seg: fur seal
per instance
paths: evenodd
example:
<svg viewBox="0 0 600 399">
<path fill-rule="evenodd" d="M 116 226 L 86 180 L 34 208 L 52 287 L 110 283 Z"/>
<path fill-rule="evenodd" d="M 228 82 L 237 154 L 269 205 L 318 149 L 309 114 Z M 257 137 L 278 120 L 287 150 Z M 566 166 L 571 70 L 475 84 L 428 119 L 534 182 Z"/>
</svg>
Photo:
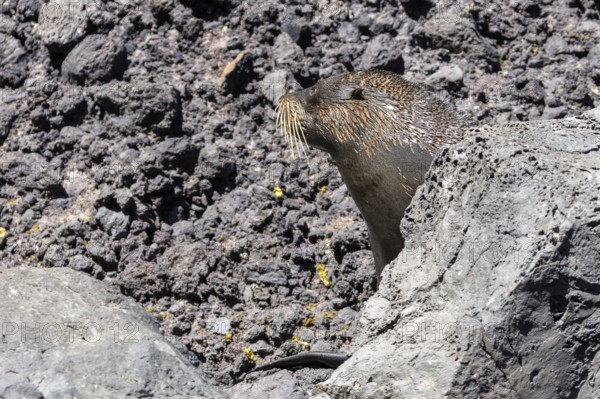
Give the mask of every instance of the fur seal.
<svg viewBox="0 0 600 399">
<path fill-rule="evenodd" d="M 383 267 L 395 259 L 404 246 L 404 239 L 399 231 L 400 222 L 417 188 L 421 184 L 435 154 L 441 147 L 458 141 L 472 122 L 439 99 L 430 87 L 407 81 L 395 73 L 379 70 L 367 70 L 324 79 L 310 88 L 281 96 L 276 109 L 276 127 L 282 130 L 291 148 L 301 151 L 305 143 L 328 153 L 333 158 L 348 189 L 367 225 L 377 278 L 379 283 Z"/>
<path fill-rule="evenodd" d="M 461 140 L 467 127 L 474 125 L 474 121 L 462 115 L 437 97 L 431 87 L 407 81 L 395 73 L 379 70 L 366 70 L 321 80 L 313 87 L 281 97 L 276 108 L 276 127 L 282 130 L 292 150 L 304 151 L 304 144 L 320 149 L 330 154 L 336 164 L 349 191 L 367 224 L 378 284 L 384 267 L 396 258 L 404 246 L 404 239 L 400 233 L 400 222 L 418 187 L 422 182 L 436 152 L 445 146 Z M 306 352 L 257 367 L 253 371 L 313 364 L 335 369 L 348 358 L 346 354 L 323 352 Z"/>
</svg>

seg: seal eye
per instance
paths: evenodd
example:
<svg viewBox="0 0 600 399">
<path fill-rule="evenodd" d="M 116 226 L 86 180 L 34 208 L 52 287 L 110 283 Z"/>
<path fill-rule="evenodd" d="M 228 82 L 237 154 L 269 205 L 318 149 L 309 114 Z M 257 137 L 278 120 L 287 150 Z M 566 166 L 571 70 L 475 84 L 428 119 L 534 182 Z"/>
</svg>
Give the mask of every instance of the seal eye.
<svg viewBox="0 0 600 399">
<path fill-rule="evenodd" d="M 352 91 L 350 95 L 350 99 L 357 100 L 365 100 L 364 93 L 362 89 L 358 88 Z"/>
</svg>

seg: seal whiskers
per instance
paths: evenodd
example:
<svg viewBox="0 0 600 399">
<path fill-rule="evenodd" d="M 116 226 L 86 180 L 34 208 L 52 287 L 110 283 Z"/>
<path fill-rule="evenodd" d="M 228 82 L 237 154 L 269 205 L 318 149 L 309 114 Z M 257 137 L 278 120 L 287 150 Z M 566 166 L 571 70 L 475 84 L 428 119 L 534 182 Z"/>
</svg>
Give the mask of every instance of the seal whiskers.
<svg viewBox="0 0 600 399">
<path fill-rule="evenodd" d="M 286 102 L 279 102 L 275 110 L 276 120 L 276 128 L 282 131 L 287 142 L 293 157 L 294 157 L 294 146 L 298 152 L 299 156 L 301 151 L 305 157 L 308 157 L 304 148 L 304 144 L 307 143 L 299 118 L 299 114 L 302 110 L 294 109 L 292 108 L 296 107 L 294 103 Z"/>
</svg>

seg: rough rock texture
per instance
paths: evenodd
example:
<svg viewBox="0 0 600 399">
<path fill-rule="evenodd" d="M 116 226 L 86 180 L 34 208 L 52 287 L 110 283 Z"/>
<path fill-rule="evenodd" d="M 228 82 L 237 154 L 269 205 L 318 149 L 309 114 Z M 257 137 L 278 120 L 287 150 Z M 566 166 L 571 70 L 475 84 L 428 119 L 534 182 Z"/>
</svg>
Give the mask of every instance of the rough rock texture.
<svg viewBox="0 0 600 399">
<path fill-rule="evenodd" d="M 88 27 L 91 15 L 98 11 L 96 7 L 97 2 L 90 0 L 79 1 L 59 0 L 53 0 L 38 7 L 36 31 L 45 46 L 51 51 L 58 53 L 65 53 L 69 50 L 74 47 L 77 42 L 84 38 Z M 20 12 L 25 13 L 28 7 L 23 7 Z"/>
<path fill-rule="evenodd" d="M 88 35 L 71 50 L 61 65 L 61 75 L 71 81 L 74 81 L 80 84 L 102 82 L 109 81 L 115 78 L 121 78 L 126 67 L 126 53 L 123 45 L 119 41 L 104 35 Z"/>
<path fill-rule="evenodd" d="M 229 389 L 228 392 L 232 399 L 263 399 L 266 397 L 278 398 L 301 399 L 305 397 L 304 393 L 290 371 L 284 370 L 279 371 L 260 379 L 257 383 L 248 382 L 240 383 Z"/>
<path fill-rule="evenodd" d="M 378 292 L 366 302 L 355 343 L 359 349 L 321 386 L 331 398 L 428 398 L 451 397 L 482 398 L 597 398 L 600 393 L 600 312 L 600 112 L 598 108 L 579 117 L 555 121 L 520 123 L 474 129 L 465 140 L 445 150 L 434 161 L 425 183 L 419 189 L 401 225 L 409 245 L 385 271 Z"/>
<path fill-rule="evenodd" d="M 0 397 L 5 399 L 30 398 L 157 398 L 162 397 L 224 399 L 225 395 L 205 380 L 197 369 L 184 357 L 185 349 L 167 339 L 159 332 L 156 324 L 140 305 L 118 293 L 115 289 L 82 273 L 65 268 L 48 270 L 29 268 L 15 268 L 0 273 L 0 290 L 3 294 L 0 315 L 2 330 L 2 343 L 0 347 Z"/>
<path fill-rule="evenodd" d="M 333 163 L 321 151 L 309 150 L 307 159 L 292 159 L 282 135 L 276 132 L 272 118 L 275 99 L 289 89 L 306 88 L 322 78 L 368 66 L 390 67 L 403 72 L 407 79 L 434 84 L 441 96 L 486 123 L 562 118 L 600 105 L 600 15 L 597 0 L 462 0 L 252 1 L 230 0 L 5 0 L 0 8 L 0 270 L 17 266 L 68 267 L 92 275 L 140 302 L 161 324 L 161 329 L 183 343 L 222 385 L 233 385 L 255 364 L 243 350 L 252 349 L 258 364 L 310 348 L 345 350 L 352 341 L 350 331 L 364 300 L 373 293 L 375 281 L 366 228 Z M 292 372 L 303 393 L 328 376 L 328 370 Z M 326 289 L 316 272 L 318 263 L 327 266 L 334 285 Z M 284 198 L 275 197 L 275 188 L 280 188 Z"/>
<path fill-rule="evenodd" d="M 26 51 L 18 40 L 6 34 L 0 33 L 0 86 L 5 87 L 19 87 L 23 82 L 27 74 Z"/>
</svg>

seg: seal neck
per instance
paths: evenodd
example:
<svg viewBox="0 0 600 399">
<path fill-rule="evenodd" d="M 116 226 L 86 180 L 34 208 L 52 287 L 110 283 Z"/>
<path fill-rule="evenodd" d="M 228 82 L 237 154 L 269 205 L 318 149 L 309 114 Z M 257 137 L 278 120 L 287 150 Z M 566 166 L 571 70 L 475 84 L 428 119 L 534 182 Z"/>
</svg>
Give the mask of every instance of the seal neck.
<svg viewBox="0 0 600 399">
<path fill-rule="evenodd" d="M 426 173 L 431 164 L 432 156 L 428 151 L 413 147 L 403 146 L 398 146 L 388 149 L 382 149 L 369 156 L 357 152 L 352 148 L 346 148 L 342 151 L 337 151 L 331 154 L 351 195 L 360 211 L 367 225 L 378 279 L 385 265 L 394 260 L 403 247 L 404 241 L 400 231 L 400 223 L 417 187 L 423 182 Z"/>
</svg>

